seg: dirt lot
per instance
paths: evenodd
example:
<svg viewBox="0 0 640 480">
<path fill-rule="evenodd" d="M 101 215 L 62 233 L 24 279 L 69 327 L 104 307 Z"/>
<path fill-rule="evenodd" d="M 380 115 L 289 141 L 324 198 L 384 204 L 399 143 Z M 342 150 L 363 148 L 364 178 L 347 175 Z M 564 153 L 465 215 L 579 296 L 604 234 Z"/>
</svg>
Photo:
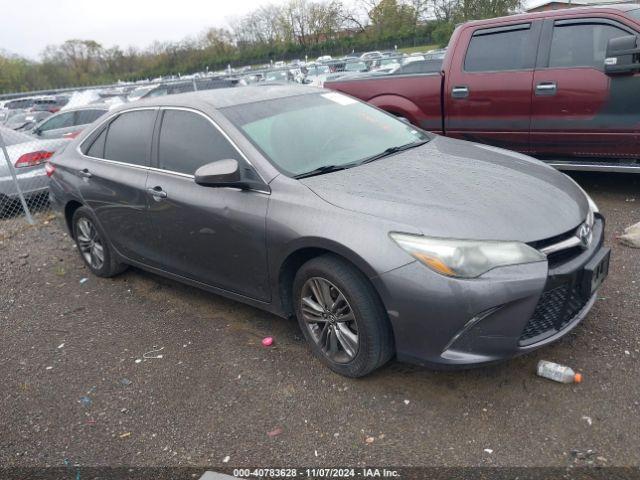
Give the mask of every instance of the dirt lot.
<svg viewBox="0 0 640 480">
<path fill-rule="evenodd" d="M 607 242 L 613 249 L 610 276 L 594 309 L 585 322 L 561 342 L 536 353 L 494 367 L 458 372 L 435 372 L 395 362 L 365 379 L 349 380 L 332 374 L 310 355 L 294 322 L 134 269 L 109 281 L 90 276 L 69 239 L 54 223 L 25 230 L 0 242 L 0 315 L 2 331 L 0 354 L 0 464 L 7 466 L 61 466 L 70 461 L 81 465 L 342 466 L 374 465 L 503 466 L 639 465 L 640 457 L 640 251 L 621 246 L 615 239 L 625 226 L 640 221 L 640 176 L 582 174 L 573 176 L 591 193 L 608 219 Z M 545 358 L 570 365 L 584 374 L 583 384 L 566 386 L 538 378 L 534 373 L 537 360 Z M 275 336 L 275 347 L 265 349 L 259 342 L 266 335 Z"/>
</svg>

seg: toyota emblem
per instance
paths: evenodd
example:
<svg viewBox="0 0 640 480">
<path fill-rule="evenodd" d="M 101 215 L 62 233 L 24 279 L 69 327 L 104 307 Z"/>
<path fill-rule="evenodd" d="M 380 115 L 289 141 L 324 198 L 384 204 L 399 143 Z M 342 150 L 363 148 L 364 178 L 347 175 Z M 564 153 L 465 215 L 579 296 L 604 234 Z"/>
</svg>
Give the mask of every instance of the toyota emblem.
<svg viewBox="0 0 640 480">
<path fill-rule="evenodd" d="M 583 248 L 588 248 L 591 243 L 593 235 L 592 227 L 586 223 L 583 223 L 578 230 L 577 235 L 581 243 Z"/>
</svg>

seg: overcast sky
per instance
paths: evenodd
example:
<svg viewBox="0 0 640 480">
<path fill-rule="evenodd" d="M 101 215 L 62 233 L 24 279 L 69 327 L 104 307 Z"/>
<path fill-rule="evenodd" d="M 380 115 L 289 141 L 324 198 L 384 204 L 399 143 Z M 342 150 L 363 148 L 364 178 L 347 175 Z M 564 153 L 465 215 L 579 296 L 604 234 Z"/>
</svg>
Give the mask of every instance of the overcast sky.
<svg viewBox="0 0 640 480">
<path fill-rule="evenodd" d="M 0 49 L 34 59 L 38 58 L 44 47 L 50 44 L 58 44 L 72 38 L 95 40 L 107 48 L 116 45 L 126 48 L 131 45 L 144 48 L 150 45 L 154 40 L 173 41 L 197 34 L 212 26 L 226 26 L 230 18 L 249 12 L 267 1 L 250 0 L 110 0 L 103 2 L 73 0 L 1 0 L 7 3 L 0 8 Z"/>
</svg>

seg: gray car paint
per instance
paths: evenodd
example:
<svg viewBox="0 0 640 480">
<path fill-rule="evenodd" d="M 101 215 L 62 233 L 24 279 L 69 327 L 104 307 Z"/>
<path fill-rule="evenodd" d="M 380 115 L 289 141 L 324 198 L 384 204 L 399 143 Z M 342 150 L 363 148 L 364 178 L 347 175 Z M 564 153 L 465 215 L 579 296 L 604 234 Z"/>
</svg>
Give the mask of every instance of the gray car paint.
<svg viewBox="0 0 640 480">
<path fill-rule="evenodd" d="M 151 271 L 286 316 L 291 314 L 290 267 L 311 255 L 327 250 L 348 259 L 369 278 L 383 301 L 393 327 L 399 358 L 429 364 L 467 365 L 516 355 L 548 343 L 544 342 L 525 348 L 518 348 L 516 335 L 531 316 L 548 276 L 547 262 L 494 269 L 476 280 L 460 280 L 439 275 L 420 264 L 391 240 L 388 232 L 426 233 L 442 237 L 541 240 L 563 233 L 585 221 L 588 200 L 580 190 L 562 174 L 528 157 L 439 137 L 420 149 L 404 152 L 370 164 L 330 174 L 298 180 L 281 175 L 217 109 L 231 105 L 325 91 L 306 87 L 272 86 L 198 92 L 139 102 L 136 106 L 193 108 L 209 116 L 225 131 L 262 178 L 265 186 L 258 191 L 198 186 L 189 176 L 178 177 L 143 167 L 130 167 L 84 156 L 76 149 L 91 132 L 84 132 L 55 162 L 57 169 L 51 184 L 51 199 L 64 212 L 71 201 L 90 206 L 121 260 Z M 459 341 L 472 342 L 463 352 L 448 344 L 472 319 L 491 308 L 498 308 L 481 324 L 489 333 L 474 331 L 473 338 L 465 334 Z M 602 247 L 603 228 L 590 250 L 585 251 L 571 268 L 577 268 Z M 145 190 L 158 185 L 170 193 L 168 199 L 156 201 Z M 93 177 L 84 179 L 77 173 L 86 168 Z M 132 107 L 124 106 L 115 110 L 114 114 Z"/>
</svg>

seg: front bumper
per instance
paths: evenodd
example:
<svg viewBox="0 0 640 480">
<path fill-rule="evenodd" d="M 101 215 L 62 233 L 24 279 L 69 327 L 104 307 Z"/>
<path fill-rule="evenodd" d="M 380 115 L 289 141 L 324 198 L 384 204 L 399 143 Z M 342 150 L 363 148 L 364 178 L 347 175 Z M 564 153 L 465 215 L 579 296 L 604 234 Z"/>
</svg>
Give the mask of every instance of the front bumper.
<svg viewBox="0 0 640 480">
<path fill-rule="evenodd" d="M 496 362 L 528 352 L 553 342 L 570 332 L 587 314 L 595 302 L 597 294 L 585 297 L 582 287 L 585 266 L 595 257 L 604 254 L 604 218 L 598 217 L 594 226 L 594 240 L 589 248 L 566 261 L 549 266 L 547 261 L 495 269 L 477 279 L 466 280 L 449 278 L 436 274 L 417 261 L 372 279 L 382 298 L 393 326 L 398 360 L 436 367 L 463 367 Z"/>
</svg>

